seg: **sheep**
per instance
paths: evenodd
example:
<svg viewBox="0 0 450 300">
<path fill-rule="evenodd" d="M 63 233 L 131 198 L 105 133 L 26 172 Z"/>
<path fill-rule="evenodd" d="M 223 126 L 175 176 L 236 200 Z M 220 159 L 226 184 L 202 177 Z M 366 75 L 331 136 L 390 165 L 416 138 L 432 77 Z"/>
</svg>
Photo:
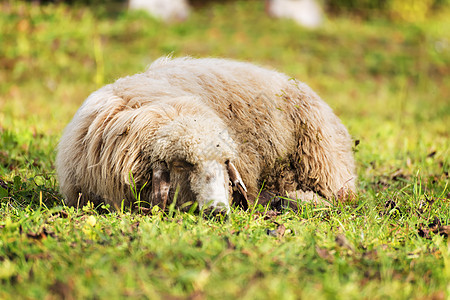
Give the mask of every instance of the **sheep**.
<svg viewBox="0 0 450 300">
<path fill-rule="evenodd" d="M 187 57 L 177 58 L 163 57 L 153 62 L 145 72 L 122 78 L 97 90 L 86 99 L 64 131 L 59 144 L 56 163 L 61 192 L 67 205 L 82 205 L 89 201 L 96 204 L 105 203 L 117 208 L 122 204 L 131 205 L 136 202 L 136 190 L 142 201 L 165 208 L 173 200 L 181 210 L 185 210 L 195 203 L 199 208 L 227 214 L 232 203 L 253 204 L 258 198 L 261 187 L 270 194 L 303 201 L 328 202 L 338 199 L 344 201 L 354 195 L 356 178 L 351 136 L 329 106 L 305 84 L 291 78 L 284 74 L 245 62 L 214 58 L 195 59 Z"/>
<path fill-rule="evenodd" d="M 266 0 L 265 7 L 266 5 L 266 11 L 268 15 L 277 18 L 285 18 L 294 20 L 297 24 L 307 28 L 314 29 L 319 27 L 323 22 L 323 12 L 319 3 L 315 0 Z"/>
<path fill-rule="evenodd" d="M 265 10 L 268 15 L 275 18 L 285 18 L 294 20 L 299 25 L 304 27 L 313 29 L 319 27 L 323 22 L 323 12 L 319 3 L 315 0 L 265 0 Z M 189 17 L 191 9 L 190 1 L 184 0 L 128 0 L 128 8 L 131 10 L 144 10 L 156 18 L 165 22 L 184 21 Z M 200 4 L 205 5 L 208 1 L 197 2 L 197 6 Z"/>
<path fill-rule="evenodd" d="M 190 8 L 189 4 L 187 0 L 169 0 L 171 1 L 163 0 L 128 0 L 128 6 L 130 10 L 143 10 L 148 12 L 153 16 L 166 22 L 177 21 L 183 21 L 187 19 L 190 13 Z"/>
</svg>

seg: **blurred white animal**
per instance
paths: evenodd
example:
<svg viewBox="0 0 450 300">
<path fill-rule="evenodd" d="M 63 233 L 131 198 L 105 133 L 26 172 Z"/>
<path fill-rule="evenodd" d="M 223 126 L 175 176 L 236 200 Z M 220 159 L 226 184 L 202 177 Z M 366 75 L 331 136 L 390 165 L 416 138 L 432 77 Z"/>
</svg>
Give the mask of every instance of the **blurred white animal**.
<svg viewBox="0 0 450 300">
<path fill-rule="evenodd" d="M 317 28 L 322 24 L 323 20 L 323 13 L 321 8 L 319 4 L 314 0 L 266 0 L 266 10 L 269 15 L 273 17 L 280 18 L 286 18 L 291 19 L 300 25 L 309 28 Z"/>
<path fill-rule="evenodd" d="M 146 11 L 155 17 L 162 20 L 167 22 L 174 21 L 182 21 L 188 18 L 190 10 L 190 8 L 187 0 L 129 0 L 129 9 L 136 10 L 138 9 Z"/>
</svg>

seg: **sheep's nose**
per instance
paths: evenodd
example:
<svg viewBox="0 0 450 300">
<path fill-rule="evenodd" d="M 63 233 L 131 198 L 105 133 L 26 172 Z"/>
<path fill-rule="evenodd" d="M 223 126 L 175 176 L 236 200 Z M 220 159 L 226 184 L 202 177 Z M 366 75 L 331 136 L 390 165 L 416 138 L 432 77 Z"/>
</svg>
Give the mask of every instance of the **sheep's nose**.
<svg viewBox="0 0 450 300">
<path fill-rule="evenodd" d="M 203 210 L 203 216 L 208 217 L 218 218 L 219 217 L 227 218 L 230 210 L 229 206 L 225 204 L 216 204 L 216 205 L 208 207 L 204 209 Z"/>
</svg>

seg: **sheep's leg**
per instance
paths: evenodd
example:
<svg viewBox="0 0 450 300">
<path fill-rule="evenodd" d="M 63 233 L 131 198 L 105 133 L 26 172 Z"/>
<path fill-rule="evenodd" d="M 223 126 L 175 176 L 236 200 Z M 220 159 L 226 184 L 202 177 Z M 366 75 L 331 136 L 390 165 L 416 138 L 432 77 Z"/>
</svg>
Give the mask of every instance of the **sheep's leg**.
<svg viewBox="0 0 450 300">
<path fill-rule="evenodd" d="M 276 210 L 281 211 L 287 208 L 291 209 L 295 212 L 297 212 L 300 206 L 309 203 L 313 203 L 316 205 L 330 206 L 332 205 L 329 201 L 315 193 L 311 191 L 307 191 L 299 190 L 293 192 L 289 192 L 286 196 L 281 196 L 267 190 L 263 190 L 260 194 L 258 198 L 258 204 L 265 206 L 269 204 L 270 208 Z"/>
<path fill-rule="evenodd" d="M 311 191 L 296 190 L 298 191 L 290 192 L 288 194 L 288 199 L 292 199 L 300 204 L 313 203 L 313 204 L 318 205 L 331 206 L 332 204 L 331 202 L 315 193 Z"/>
<path fill-rule="evenodd" d="M 152 176 L 152 205 L 160 205 L 163 211 L 165 210 L 169 194 L 170 184 L 170 176 L 166 164 L 161 162 L 154 165 Z"/>
</svg>

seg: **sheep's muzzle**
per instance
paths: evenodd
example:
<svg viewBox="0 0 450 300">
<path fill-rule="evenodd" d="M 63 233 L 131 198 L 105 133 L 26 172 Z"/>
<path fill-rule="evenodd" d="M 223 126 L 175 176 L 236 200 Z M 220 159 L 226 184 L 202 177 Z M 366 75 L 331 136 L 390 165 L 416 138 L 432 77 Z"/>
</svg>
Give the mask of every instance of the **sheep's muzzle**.
<svg viewBox="0 0 450 300">
<path fill-rule="evenodd" d="M 161 206 L 165 210 L 169 197 L 169 191 L 173 186 L 190 184 L 189 189 L 181 189 L 185 192 L 190 191 L 198 204 L 200 210 L 209 215 L 228 214 L 230 210 L 230 198 L 237 204 L 247 209 L 247 190 L 237 169 L 229 160 L 224 163 L 220 163 L 215 160 L 209 160 L 193 165 L 187 163 L 177 162 L 169 164 L 170 168 L 166 163 L 161 162 L 154 165 L 152 175 L 152 204 Z M 184 182 L 171 182 L 171 177 L 175 177 L 179 180 L 179 176 L 170 176 L 174 169 L 180 169 L 180 166 L 186 174 L 180 178 L 185 178 Z M 230 182 L 233 189 L 232 195 L 230 195 Z M 188 195 L 180 193 L 179 197 L 187 197 Z M 183 203 L 183 199 L 179 199 Z"/>
</svg>

